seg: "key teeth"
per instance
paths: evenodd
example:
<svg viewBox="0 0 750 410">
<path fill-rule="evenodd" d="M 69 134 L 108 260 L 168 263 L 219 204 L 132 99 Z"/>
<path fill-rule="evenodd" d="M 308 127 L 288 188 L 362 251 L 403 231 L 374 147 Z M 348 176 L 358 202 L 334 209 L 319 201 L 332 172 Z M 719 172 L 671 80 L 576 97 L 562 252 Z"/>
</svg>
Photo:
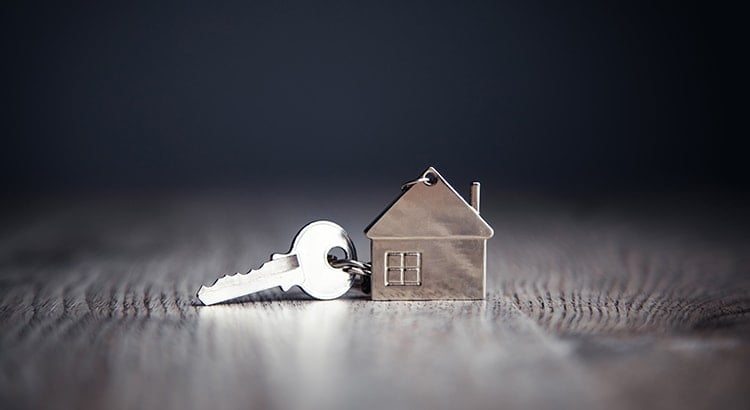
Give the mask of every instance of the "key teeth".
<svg viewBox="0 0 750 410">
<path fill-rule="evenodd" d="M 215 304 L 216 302 L 207 303 L 201 295 L 206 292 L 209 292 L 223 281 L 230 279 L 238 275 L 245 275 L 238 272 L 231 274 L 227 274 L 215 280 L 213 284 L 209 286 L 203 285 L 201 287 L 198 291 L 196 295 L 201 302 L 206 306 Z"/>
<path fill-rule="evenodd" d="M 273 283 L 273 279 L 269 280 L 269 276 L 299 268 L 299 264 L 296 255 L 292 258 L 285 254 L 274 254 L 271 261 L 264 263 L 256 269 L 251 270 L 246 273 L 236 272 L 232 274 L 226 274 L 216 280 L 212 285 L 208 286 L 202 285 L 197 294 L 198 299 L 206 305 L 211 305 L 233 299 L 268 288 L 273 287 L 268 285 Z M 256 290 L 248 290 L 246 282 L 243 286 L 246 276 L 252 275 L 256 277 L 263 272 L 266 268 L 266 272 L 258 278 L 265 284 Z M 281 287 L 285 292 L 295 285 L 286 283 L 288 280 L 274 285 Z M 231 291 L 237 286 L 244 288 L 246 292 Z M 285 260 L 275 261 L 283 258 L 289 258 Z"/>
<path fill-rule="evenodd" d="M 238 272 L 233 273 L 235 274 L 226 274 L 223 276 L 215 280 L 214 283 L 209 286 L 202 285 L 198 292 L 200 293 L 202 291 L 211 289 L 221 282 L 225 280 L 230 279 L 238 275 L 245 275 Z"/>
</svg>

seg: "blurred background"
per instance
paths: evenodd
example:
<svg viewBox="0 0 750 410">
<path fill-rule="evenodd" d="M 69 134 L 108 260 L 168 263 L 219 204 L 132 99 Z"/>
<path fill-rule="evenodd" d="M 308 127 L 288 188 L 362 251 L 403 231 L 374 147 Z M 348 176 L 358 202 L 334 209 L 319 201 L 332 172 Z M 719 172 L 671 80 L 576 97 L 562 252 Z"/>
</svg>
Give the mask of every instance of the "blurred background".
<svg viewBox="0 0 750 410">
<path fill-rule="evenodd" d="M 726 5 L 627 1 L 414 2 L 172 2 L 5 2 L 0 16 L 3 92 L 1 168 L 3 196 L 89 192 L 149 192 L 211 190 L 254 191 L 271 188 L 366 190 L 378 185 L 397 187 L 431 164 L 461 186 L 476 178 L 495 191 L 523 191 L 566 195 L 647 192 L 743 192 L 748 187 L 741 138 L 747 137 L 747 80 L 745 15 Z"/>
</svg>

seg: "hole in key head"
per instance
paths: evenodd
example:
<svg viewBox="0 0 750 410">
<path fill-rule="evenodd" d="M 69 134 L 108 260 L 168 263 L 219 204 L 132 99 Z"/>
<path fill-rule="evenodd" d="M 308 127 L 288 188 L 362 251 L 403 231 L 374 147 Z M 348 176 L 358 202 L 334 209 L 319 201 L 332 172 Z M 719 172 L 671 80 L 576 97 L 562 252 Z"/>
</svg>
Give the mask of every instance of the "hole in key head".
<svg viewBox="0 0 750 410">
<path fill-rule="evenodd" d="M 348 259 L 348 256 L 346 252 L 342 247 L 334 247 L 329 250 L 327 254 L 327 258 L 329 262 L 329 263 L 338 260 Z"/>
</svg>

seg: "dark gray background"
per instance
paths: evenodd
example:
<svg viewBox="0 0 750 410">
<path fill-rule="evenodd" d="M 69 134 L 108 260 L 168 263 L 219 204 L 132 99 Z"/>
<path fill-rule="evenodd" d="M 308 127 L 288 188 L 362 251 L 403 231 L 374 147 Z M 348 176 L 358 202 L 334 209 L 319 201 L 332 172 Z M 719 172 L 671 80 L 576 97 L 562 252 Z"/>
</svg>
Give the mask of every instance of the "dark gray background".
<svg viewBox="0 0 750 410">
<path fill-rule="evenodd" d="M 739 11 L 722 4 L 578 1 L 434 2 L 248 2 L 244 3 L 153 2 L 101 2 L 4 4 L 0 15 L 4 109 L 0 163 L 4 193 L 33 192 L 226 188 L 243 190 L 274 182 L 302 181 L 313 185 L 399 184 L 431 164 L 462 184 L 476 177 L 495 189 L 563 192 L 741 190 L 747 187 L 738 136 L 746 136 L 746 94 L 745 33 Z"/>
</svg>

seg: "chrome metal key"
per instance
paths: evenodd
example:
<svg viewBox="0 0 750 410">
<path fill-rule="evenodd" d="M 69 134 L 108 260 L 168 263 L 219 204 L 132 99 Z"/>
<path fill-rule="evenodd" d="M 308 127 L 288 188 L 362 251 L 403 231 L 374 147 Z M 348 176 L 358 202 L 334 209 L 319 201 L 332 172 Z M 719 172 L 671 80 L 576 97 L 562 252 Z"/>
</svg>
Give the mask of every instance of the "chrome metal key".
<svg viewBox="0 0 750 410">
<path fill-rule="evenodd" d="M 352 242 L 342 227 L 330 221 L 315 221 L 303 227 L 295 237 L 290 252 L 285 254 L 273 254 L 270 260 L 257 269 L 244 274 L 227 275 L 218 279 L 211 287 L 202 286 L 197 293 L 198 298 L 206 305 L 216 304 L 260 291 L 280 286 L 284 292 L 295 286 L 299 286 L 307 294 L 318 299 L 335 299 L 346 293 L 353 285 L 353 275 L 345 272 L 342 268 L 334 268 L 329 262 L 328 255 L 333 248 L 343 248 L 347 258 L 356 259 L 356 252 Z"/>
</svg>

